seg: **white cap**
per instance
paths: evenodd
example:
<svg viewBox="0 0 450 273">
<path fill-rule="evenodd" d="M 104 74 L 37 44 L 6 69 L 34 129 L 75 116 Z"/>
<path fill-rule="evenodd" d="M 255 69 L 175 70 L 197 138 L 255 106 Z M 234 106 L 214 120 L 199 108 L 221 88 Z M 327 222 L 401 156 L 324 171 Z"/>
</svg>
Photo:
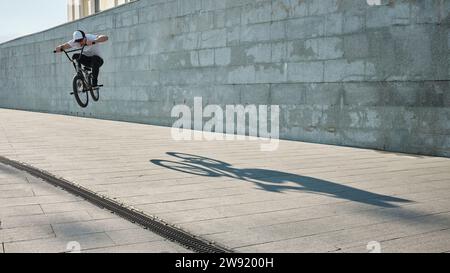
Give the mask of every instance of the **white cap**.
<svg viewBox="0 0 450 273">
<path fill-rule="evenodd" d="M 73 40 L 75 41 L 80 40 L 84 38 L 84 35 L 80 32 L 82 31 L 75 31 L 73 34 Z"/>
</svg>

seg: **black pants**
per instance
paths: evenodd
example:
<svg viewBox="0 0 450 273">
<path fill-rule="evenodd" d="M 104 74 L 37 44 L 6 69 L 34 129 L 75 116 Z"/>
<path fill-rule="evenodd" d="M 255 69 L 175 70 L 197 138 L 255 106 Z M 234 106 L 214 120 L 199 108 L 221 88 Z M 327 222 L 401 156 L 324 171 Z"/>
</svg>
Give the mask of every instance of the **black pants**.
<svg viewBox="0 0 450 273">
<path fill-rule="evenodd" d="M 98 84 L 98 77 L 100 69 L 100 68 L 104 63 L 103 59 L 101 57 L 97 56 L 90 56 L 82 55 L 79 61 L 82 65 L 92 68 L 93 82 L 94 86 Z M 79 60 L 77 59 L 81 56 L 78 54 L 74 54 L 73 57 L 74 60 Z"/>
</svg>

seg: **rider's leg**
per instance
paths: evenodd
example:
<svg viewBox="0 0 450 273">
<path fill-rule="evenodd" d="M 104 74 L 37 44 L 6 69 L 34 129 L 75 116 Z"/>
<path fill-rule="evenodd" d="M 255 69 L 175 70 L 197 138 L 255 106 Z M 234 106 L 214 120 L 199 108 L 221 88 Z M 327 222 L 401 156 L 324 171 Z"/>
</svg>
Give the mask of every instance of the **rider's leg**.
<svg viewBox="0 0 450 273">
<path fill-rule="evenodd" d="M 104 63 L 103 59 L 101 57 L 97 56 L 90 56 L 82 55 L 81 58 L 79 54 L 74 54 L 73 57 L 74 59 L 78 60 L 79 56 L 80 57 L 79 62 L 80 63 L 88 67 L 91 67 L 92 69 L 93 83 L 92 81 L 93 86 L 97 86 L 98 84 L 98 77 L 100 68 Z"/>
<path fill-rule="evenodd" d="M 100 68 L 104 63 L 103 59 L 101 57 L 97 56 L 93 56 L 91 57 L 92 65 L 93 85 L 96 86 L 98 85 L 98 78 L 100 70 Z"/>
<path fill-rule="evenodd" d="M 73 58 L 77 63 L 79 67 L 82 63 L 82 65 L 90 67 L 92 66 L 92 62 L 91 57 L 90 57 L 83 55 L 82 54 L 80 58 L 80 54 L 77 53 L 73 55 Z"/>
</svg>

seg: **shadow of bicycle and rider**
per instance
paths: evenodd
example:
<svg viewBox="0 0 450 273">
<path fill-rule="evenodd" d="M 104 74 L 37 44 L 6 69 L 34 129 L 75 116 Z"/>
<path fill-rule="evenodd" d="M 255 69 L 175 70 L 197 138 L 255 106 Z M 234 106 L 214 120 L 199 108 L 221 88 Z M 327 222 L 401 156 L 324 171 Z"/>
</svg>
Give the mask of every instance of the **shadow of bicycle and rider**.
<svg viewBox="0 0 450 273">
<path fill-rule="evenodd" d="M 196 155 L 173 152 L 168 152 L 167 154 L 177 159 L 177 161 L 165 160 L 150 160 L 154 164 L 172 170 L 194 175 L 216 178 L 221 177 L 227 177 L 255 184 L 259 189 L 274 192 L 282 193 L 286 191 L 300 191 L 314 194 L 325 195 L 331 197 L 387 208 L 394 208 L 399 206 L 394 203 L 410 203 L 410 200 L 374 193 L 349 186 L 320 179 L 301 175 L 268 169 L 248 168 L 235 168 L 231 164 L 221 161 Z"/>
</svg>

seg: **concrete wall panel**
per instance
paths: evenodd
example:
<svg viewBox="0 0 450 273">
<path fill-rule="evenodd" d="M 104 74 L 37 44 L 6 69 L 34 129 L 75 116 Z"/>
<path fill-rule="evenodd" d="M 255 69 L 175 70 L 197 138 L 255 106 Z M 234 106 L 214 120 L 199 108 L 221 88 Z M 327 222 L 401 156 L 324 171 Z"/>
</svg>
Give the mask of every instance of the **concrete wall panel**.
<svg viewBox="0 0 450 273">
<path fill-rule="evenodd" d="M 290 0 L 147 0 L 132 3 L 39 33 L 17 39 L 0 45 L 0 107 L 83 116 L 170 126 L 174 120 L 169 114 L 174 104 L 185 103 L 192 105 L 194 96 L 202 96 L 204 104 L 279 104 L 281 108 L 281 137 L 289 139 L 450 157 L 450 66 L 450 1 L 391 1 L 391 5 L 371 6 L 360 0 L 294 1 Z M 110 42 L 102 46 L 105 63 L 99 80 L 105 84 L 100 102 L 91 104 L 87 109 L 79 109 L 70 94 L 73 71 L 65 56 L 51 54 L 55 46 L 69 39 L 72 32 L 80 28 L 90 32 L 110 35 Z"/>
</svg>

